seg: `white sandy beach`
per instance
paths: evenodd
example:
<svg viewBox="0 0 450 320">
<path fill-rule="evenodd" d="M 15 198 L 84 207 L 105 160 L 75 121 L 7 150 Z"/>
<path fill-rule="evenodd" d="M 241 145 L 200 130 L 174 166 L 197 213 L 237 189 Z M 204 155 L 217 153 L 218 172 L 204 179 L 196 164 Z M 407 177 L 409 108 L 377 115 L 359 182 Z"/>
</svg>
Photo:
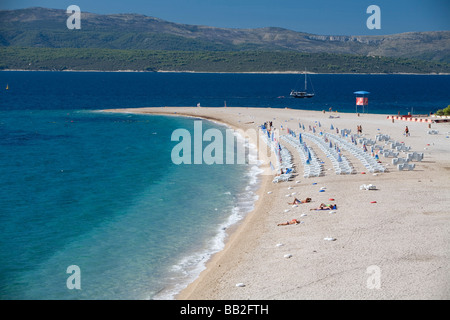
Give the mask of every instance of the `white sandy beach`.
<svg viewBox="0 0 450 320">
<path fill-rule="evenodd" d="M 198 278 L 176 297 L 183 300 L 210 299 L 237 299 L 450 299 L 450 178 L 450 123 L 431 124 L 431 128 L 440 132 L 436 135 L 427 134 L 429 123 L 397 121 L 393 122 L 384 115 L 337 113 L 284 109 L 258 108 L 220 108 L 166 107 L 155 108 L 108 110 L 114 112 L 162 114 L 201 117 L 225 123 L 235 128 L 255 129 L 266 121 L 272 121 L 277 130 L 287 127 L 299 133 L 299 121 L 307 128 L 321 122 L 321 131 L 332 132 L 331 125 L 340 129 L 351 129 L 355 134 L 357 125 L 362 125 L 364 137 L 375 139 L 375 134 L 382 133 L 411 147 L 411 151 L 424 152 L 423 161 L 417 162 L 414 171 L 398 171 L 389 158 L 379 157 L 383 165 L 388 164 L 388 172 L 373 174 L 367 171 L 360 161 L 347 152 L 343 152 L 357 173 L 349 175 L 336 175 L 330 161 L 315 143 L 308 143 L 322 161 L 325 174 L 319 177 L 303 178 L 303 166 L 295 149 L 282 142 L 291 152 L 294 159 L 296 175 L 288 182 L 272 183 L 273 175 L 262 175 L 259 197 L 254 209 L 230 234 L 224 250 L 214 255 Z M 332 203 L 339 205 L 333 214 L 328 211 L 309 211 L 322 203 Z M 295 197 L 299 199 L 312 198 L 311 202 L 294 207 L 288 204 Z M 294 218 L 303 222 L 297 225 L 277 226 L 277 224 Z M 359 190 L 362 184 L 374 184 L 378 190 Z M 405 137 L 403 133 L 406 124 L 410 129 L 411 137 Z M 269 171 L 268 158 L 262 167 Z M 328 237 L 336 241 L 326 241 Z M 236 286 L 239 282 L 245 286 Z"/>
</svg>

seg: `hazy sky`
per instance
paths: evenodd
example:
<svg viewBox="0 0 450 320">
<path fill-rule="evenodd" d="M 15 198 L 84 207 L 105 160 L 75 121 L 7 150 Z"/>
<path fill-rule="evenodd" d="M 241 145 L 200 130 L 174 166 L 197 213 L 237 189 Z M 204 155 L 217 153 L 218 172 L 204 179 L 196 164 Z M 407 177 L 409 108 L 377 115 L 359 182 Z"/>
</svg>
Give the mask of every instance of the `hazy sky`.
<svg viewBox="0 0 450 320">
<path fill-rule="evenodd" d="M 0 0 L 0 9 L 5 10 L 39 6 L 50 8 L 65 9 L 70 5 L 78 5 L 84 11 L 103 14 L 114 13 L 138 13 L 159 18 L 173 22 L 233 28 L 281 27 L 297 31 L 319 34 L 340 35 L 370 35 L 389 34 L 416 31 L 431 31 L 450 30 L 450 0 L 298 0 L 145 0 L 123 0 L 119 1 L 89 0 Z M 366 22 L 370 15 L 365 12 L 370 5 L 378 5 L 381 10 L 381 30 L 367 29 Z"/>
</svg>

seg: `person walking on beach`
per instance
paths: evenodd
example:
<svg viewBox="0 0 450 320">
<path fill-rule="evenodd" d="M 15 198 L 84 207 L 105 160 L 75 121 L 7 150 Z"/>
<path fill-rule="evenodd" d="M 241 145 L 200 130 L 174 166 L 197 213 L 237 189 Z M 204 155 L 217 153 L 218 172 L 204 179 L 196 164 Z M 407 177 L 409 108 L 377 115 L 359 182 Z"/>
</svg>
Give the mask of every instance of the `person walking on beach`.
<svg viewBox="0 0 450 320">
<path fill-rule="evenodd" d="M 362 127 L 363 126 L 359 125 L 358 124 L 357 129 L 358 134 L 362 134 Z"/>
<path fill-rule="evenodd" d="M 405 131 L 405 135 L 406 137 L 410 136 L 410 134 L 408 126 L 406 126 Z"/>
</svg>

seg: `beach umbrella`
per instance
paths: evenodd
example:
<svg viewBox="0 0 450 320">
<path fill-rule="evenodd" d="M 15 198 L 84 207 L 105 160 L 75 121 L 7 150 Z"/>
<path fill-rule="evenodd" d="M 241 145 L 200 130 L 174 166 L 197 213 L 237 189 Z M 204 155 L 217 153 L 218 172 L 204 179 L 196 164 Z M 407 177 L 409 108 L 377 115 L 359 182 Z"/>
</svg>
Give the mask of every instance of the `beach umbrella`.
<svg viewBox="0 0 450 320">
<path fill-rule="evenodd" d="M 315 127 L 313 127 L 313 133 L 317 132 L 315 131 Z"/>
<path fill-rule="evenodd" d="M 302 127 L 300 122 L 299 125 L 300 130 Z"/>
<path fill-rule="evenodd" d="M 329 146 L 331 149 L 333 146 L 331 140 Z"/>
<path fill-rule="evenodd" d="M 334 130 L 334 128 L 332 124 L 331 123 L 330 130 Z"/>
<path fill-rule="evenodd" d="M 302 136 L 300 132 L 299 135 L 299 143 L 302 144 L 303 143 L 302 138 Z"/>
<path fill-rule="evenodd" d="M 320 128 L 321 126 L 321 124 L 319 120 L 318 125 Z"/>
<path fill-rule="evenodd" d="M 302 124 L 302 129 L 305 130 L 304 124 L 303 126 Z"/>
<path fill-rule="evenodd" d="M 337 161 L 339 162 L 342 162 L 341 154 L 339 152 L 338 157 Z"/>
</svg>

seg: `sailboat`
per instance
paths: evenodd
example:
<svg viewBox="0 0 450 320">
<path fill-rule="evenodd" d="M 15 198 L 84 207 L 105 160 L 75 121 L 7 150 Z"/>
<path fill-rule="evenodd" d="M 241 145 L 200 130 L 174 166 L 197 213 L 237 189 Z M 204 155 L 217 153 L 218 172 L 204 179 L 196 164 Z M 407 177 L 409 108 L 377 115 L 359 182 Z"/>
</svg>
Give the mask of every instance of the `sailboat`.
<svg viewBox="0 0 450 320">
<path fill-rule="evenodd" d="M 305 86 L 304 91 L 298 91 L 293 89 L 290 94 L 291 97 L 298 98 L 310 98 L 314 97 L 315 94 L 313 93 L 308 93 L 307 90 L 307 74 L 305 71 Z"/>
</svg>

